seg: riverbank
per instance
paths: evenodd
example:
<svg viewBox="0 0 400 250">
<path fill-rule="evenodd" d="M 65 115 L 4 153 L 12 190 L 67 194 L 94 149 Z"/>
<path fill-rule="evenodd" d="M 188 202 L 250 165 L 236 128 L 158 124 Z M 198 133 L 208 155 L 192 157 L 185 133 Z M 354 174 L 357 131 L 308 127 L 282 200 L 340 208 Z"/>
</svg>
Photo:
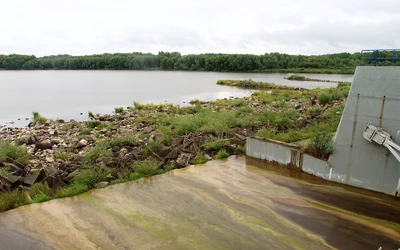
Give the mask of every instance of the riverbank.
<svg viewBox="0 0 400 250">
<path fill-rule="evenodd" d="M 314 145 L 307 150 L 311 152 L 326 149 L 315 147 L 319 143 L 329 143 L 324 136 L 336 130 L 350 85 L 342 82 L 337 88 L 308 90 L 302 89 L 283 89 L 279 86 L 271 86 L 266 91 L 256 92 L 249 97 L 218 100 L 210 102 L 192 101 L 189 107 L 165 104 L 161 105 L 142 105 L 136 102 L 130 109 L 116 108 L 114 115 L 99 115 L 88 113 L 91 120 L 83 122 L 57 120 L 53 121 L 45 118 L 36 113 L 33 121 L 28 128 L 7 128 L 0 131 L 0 137 L 4 140 L 0 146 L 0 154 L 2 191 L 15 190 L 13 193 L 5 192 L 0 199 L 0 211 L 4 211 L 20 205 L 78 194 L 92 188 L 133 180 L 146 176 L 164 173 L 169 170 L 214 159 L 226 158 L 230 155 L 244 153 L 246 136 L 256 135 L 261 137 L 289 142 L 297 141 L 311 138 Z"/>
</svg>

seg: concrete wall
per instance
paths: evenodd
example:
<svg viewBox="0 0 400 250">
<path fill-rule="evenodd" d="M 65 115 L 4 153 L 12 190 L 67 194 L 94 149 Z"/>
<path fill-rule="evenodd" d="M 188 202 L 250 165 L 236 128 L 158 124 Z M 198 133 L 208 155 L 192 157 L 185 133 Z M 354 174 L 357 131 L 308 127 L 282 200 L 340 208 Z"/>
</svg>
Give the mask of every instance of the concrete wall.
<svg viewBox="0 0 400 250">
<path fill-rule="evenodd" d="M 375 126 L 379 126 L 392 135 L 393 141 L 400 145 L 400 67 L 381 67 L 361 66 L 357 68 L 346 105 L 334 140 L 334 154 L 329 158 L 329 162 L 333 165 L 333 171 L 332 180 L 349 184 L 390 194 L 394 194 L 399 182 L 400 172 L 400 164 L 386 148 L 377 144 L 368 141 L 363 138 L 362 134 L 368 122 L 372 122 Z"/>
<path fill-rule="evenodd" d="M 264 140 L 260 138 L 254 137 L 248 137 L 246 144 L 246 154 L 253 157 L 266 160 L 275 162 L 286 165 L 290 165 L 297 168 L 301 168 L 302 160 L 302 153 L 297 145 L 282 142 L 271 140 Z"/>
<path fill-rule="evenodd" d="M 256 137 L 248 137 L 247 140 L 246 149 L 247 155 L 257 158 L 275 162 L 293 167 L 298 168 L 306 172 L 317 176 L 323 178 L 328 179 L 330 171 L 330 166 L 327 161 L 322 160 L 303 153 L 297 145 L 282 142 L 271 140 L 266 140 Z"/>
</svg>

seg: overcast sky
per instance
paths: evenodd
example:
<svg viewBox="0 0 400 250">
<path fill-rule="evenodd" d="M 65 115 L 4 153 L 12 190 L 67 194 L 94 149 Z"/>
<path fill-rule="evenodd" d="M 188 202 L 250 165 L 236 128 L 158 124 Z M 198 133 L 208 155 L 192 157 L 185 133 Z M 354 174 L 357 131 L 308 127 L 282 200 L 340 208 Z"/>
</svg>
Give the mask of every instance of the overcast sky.
<svg viewBox="0 0 400 250">
<path fill-rule="evenodd" d="M 275 0 L 195 0 L 75 0 L 61 1 L 49 0 L 2 0 L 0 7 L 0 54 L 20 53 L 40 56 L 54 54 L 70 54 L 75 55 L 140 51 L 138 52 L 178 51 L 183 54 L 212 53 L 242 53 L 263 54 L 269 52 L 277 52 L 295 54 L 322 54 L 338 52 L 352 52 L 373 48 L 400 48 L 400 0 Z"/>
</svg>

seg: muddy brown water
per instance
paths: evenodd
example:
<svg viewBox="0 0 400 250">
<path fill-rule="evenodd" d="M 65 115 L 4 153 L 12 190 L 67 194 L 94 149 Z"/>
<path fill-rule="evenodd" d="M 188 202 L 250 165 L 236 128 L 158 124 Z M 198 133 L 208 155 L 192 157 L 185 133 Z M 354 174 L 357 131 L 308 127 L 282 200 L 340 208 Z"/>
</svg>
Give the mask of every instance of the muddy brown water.
<svg viewBox="0 0 400 250">
<path fill-rule="evenodd" d="M 212 161 L 205 164 L 172 171 L 166 174 L 92 191 L 79 196 L 26 206 L 0 214 L 0 249 L 379 249 L 398 249 L 400 245 L 400 200 L 390 196 L 326 181 L 295 170 L 251 158 L 233 156 L 224 161 Z"/>
</svg>

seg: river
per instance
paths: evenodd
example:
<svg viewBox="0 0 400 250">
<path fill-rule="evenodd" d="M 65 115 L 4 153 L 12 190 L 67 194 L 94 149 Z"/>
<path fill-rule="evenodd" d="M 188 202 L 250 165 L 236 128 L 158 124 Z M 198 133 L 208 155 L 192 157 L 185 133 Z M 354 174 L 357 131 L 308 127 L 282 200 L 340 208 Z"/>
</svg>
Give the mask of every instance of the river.
<svg viewBox="0 0 400 250">
<path fill-rule="evenodd" d="M 216 85 L 217 80 L 224 79 L 252 79 L 256 81 L 264 81 L 279 84 L 312 88 L 319 87 L 323 88 L 335 86 L 337 84 L 322 82 L 302 82 L 290 81 L 283 79 L 291 74 L 241 73 L 201 72 L 173 71 L 115 71 L 109 70 L 87 71 L 40 71 L 36 71 L 0 71 L 0 126 L 14 121 L 13 126 L 27 125 L 25 118 L 31 118 L 31 114 L 34 110 L 46 117 L 54 119 L 60 118 L 65 119 L 86 120 L 88 111 L 96 113 L 111 113 L 115 107 L 123 107 L 132 106 L 132 102 L 147 103 L 169 103 L 185 105 L 191 100 L 196 99 L 207 101 L 222 98 L 250 96 L 250 91 L 233 87 Z M 345 81 L 352 81 L 353 75 L 300 74 L 312 78 Z"/>
<path fill-rule="evenodd" d="M 6 249 L 247 249 L 380 249 L 387 250 L 400 248 L 400 200 L 390 196 L 326 181 L 290 168 L 274 165 L 261 160 L 240 156 L 232 156 L 226 161 L 211 161 L 203 165 L 190 166 L 161 175 L 91 191 L 78 196 L 25 206 L 0 214 L 0 249 Z"/>
</svg>

